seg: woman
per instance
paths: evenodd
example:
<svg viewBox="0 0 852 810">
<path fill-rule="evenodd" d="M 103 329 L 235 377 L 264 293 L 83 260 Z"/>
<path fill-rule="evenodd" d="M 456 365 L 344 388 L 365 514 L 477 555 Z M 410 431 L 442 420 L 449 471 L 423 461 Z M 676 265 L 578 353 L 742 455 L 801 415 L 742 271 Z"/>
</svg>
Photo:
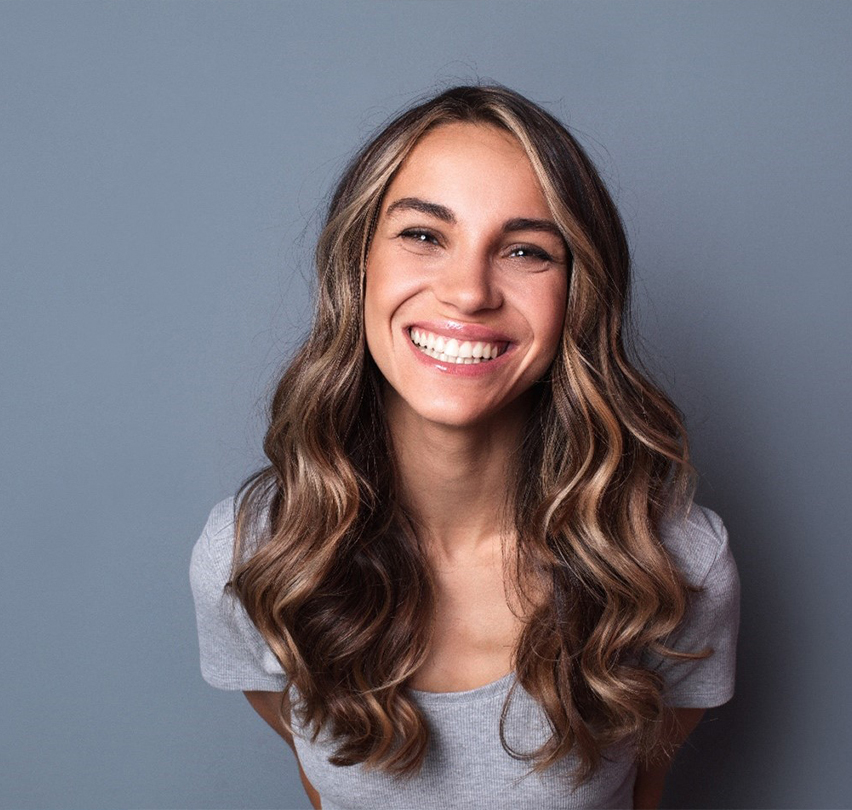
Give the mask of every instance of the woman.
<svg viewBox="0 0 852 810">
<path fill-rule="evenodd" d="M 593 165 L 567 130 L 539 106 L 503 87 L 455 87 L 401 114 L 359 151 L 336 188 L 316 253 L 319 283 L 313 330 L 277 385 L 264 447 L 270 463 L 214 509 L 193 553 L 192 570 L 204 677 L 215 687 L 243 690 L 252 706 L 293 748 L 314 808 L 481 808 L 656 807 L 670 758 L 704 713 L 732 697 L 739 583 L 723 523 L 715 513 L 692 502 L 696 477 L 680 412 L 628 359 L 623 330 L 628 318 L 629 255 L 621 220 Z"/>
</svg>

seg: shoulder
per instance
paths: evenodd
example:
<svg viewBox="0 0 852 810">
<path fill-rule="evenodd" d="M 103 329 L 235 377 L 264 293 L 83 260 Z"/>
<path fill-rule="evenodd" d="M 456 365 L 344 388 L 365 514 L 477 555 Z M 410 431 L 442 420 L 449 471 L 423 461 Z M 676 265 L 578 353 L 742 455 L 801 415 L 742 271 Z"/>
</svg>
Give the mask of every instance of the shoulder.
<svg viewBox="0 0 852 810">
<path fill-rule="evenodd" d="M 191 557 L 190 574 L 193 587 L 197 585 L 202 586 L 224 587 L 230 576 L 235 548 L 235 534 L 237 509 L 244 501 L 238 501 L 237 496 L 230 496 L 218 502 L 210 510 L 203 529 L 194 546 Z M 269 525 L 269 501 L 262 503 L 260 515 L 254 515 L 248 530 L 252 534 L 240 542 L 242 559 L 247 560 L 268 539 Z"/>
<path fill-rule="evenodd" d="M 210 511 L 205 527 L 205 531 L 209 533 L 212 538 L 229 533 L 233 536 L 233 528 L 235 520 L 235 496 L 230 496 L 215 504 Z"/>
<path fill-rule="evenodd" d="M 214 505 L 209 514 L 201 534 L 193 548 L 190 571 L 193 584 L 199 583 L 201 579 L 211 579 L 223 586 L 228 577 L 233 556 L 235 516 L 235 498 L 231 496 L 220 501 Z"/>
<path fill-rule="evenodd" d="M 234 593 L 225 588 L 230 577 L 234 546 L 235 522 L 235 499 L 230 497 L 216 503 L 209 514 L 202 531 L 193 548 L 190 566 L 190 583 L 196 610 L 201 669 L 204 679 L 214 687 L 226 689 L 280 691 L 286 682 L 281 666 Z"/>
<path fill-rule="evenodd" d="M 736 576 L 736 568 L 730 548 L 728 531 L 721 517 L 711 509 L 692 502 L 685 514 L 666 513 L 660 525 L 660 541 L 690 585 L 701 586 L 709 584 L 709 580 L 721 580 L 718 585 Z"/>
<path fill-rule="evenodd" d="M 665 696 L 669 706 L 684 708 L 707 708 L 725 703 L 734 693 L 740 602 L 740 584 L 736 565 L 730 548 L 727 528 L 718 514 L 693 502 L 685 515 L 668 515 L 660 526 L 660 538 L 672 561 L 681 571 L 687 583 L 697 589 L 690 597 L 688 609 L 679 628 L 665 643 L 672 649 L 683 652 L 699 652 L 706 649 L 713 651 L 709 657 L 695 660 L 662 659 L 657 655 L 646 654 L 646 661 L 665 677 Z"/>
</svg>

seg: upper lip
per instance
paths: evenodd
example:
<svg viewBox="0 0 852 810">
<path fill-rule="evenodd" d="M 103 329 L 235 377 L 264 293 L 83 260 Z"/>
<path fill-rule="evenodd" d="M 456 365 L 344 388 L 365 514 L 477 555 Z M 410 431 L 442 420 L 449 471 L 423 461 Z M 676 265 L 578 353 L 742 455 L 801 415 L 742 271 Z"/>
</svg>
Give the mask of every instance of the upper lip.
<svg viewBox="0 0 852 810">
<path fill-rule="evenodd" d="M 429 321 L 419 321 L 408 324 L 405 328 L 407 332 L 413 329 L 423 330 L 448 338 L 454 338 L 459 340 L 482 341 L 491 343 L 510 342 L 510 338 L 503 334 L 484 326 L 447 320 L 439 322 Z"/>
</svg>

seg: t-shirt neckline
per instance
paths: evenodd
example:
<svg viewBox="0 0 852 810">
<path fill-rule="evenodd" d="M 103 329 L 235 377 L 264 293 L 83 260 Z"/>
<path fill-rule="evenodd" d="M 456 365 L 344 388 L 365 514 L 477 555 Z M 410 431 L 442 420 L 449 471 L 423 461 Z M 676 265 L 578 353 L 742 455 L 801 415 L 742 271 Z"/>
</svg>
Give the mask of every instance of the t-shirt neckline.
<svg viewBox="0 0 852 810">
<path fill-rule="evenodd" d="M 507 690 L 516 673 L 512 671 L 497 680 L 470 690 L 446 692 L 436 692 L 420 690 L 409 688 L 409 692 L 422 704 L 439 705 L 474 702 L 490 698 Z"/>
</svg>

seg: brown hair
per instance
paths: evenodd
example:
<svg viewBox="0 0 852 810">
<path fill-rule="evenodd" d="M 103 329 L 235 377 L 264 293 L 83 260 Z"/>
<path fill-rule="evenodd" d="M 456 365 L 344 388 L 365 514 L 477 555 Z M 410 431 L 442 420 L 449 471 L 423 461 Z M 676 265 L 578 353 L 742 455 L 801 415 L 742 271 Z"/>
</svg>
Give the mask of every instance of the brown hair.
<svg viewBox="0 0 852 810">
<path fill-rule="evenodd" d="M 692 659 L 709 653 L 674 653 L 664 643 L 685 617 L 690 590 L 659 540 L 663 512 L 687 507 L 697 482 L 681 413 L 624 349 L 629 321 L 630 258 L 623 226 L 611 197 L 586 153 L 559 120 L 522 96 L 501 86 L 464 86 L 450 89 L 398 115 L 356 154 L 334 192 L 316 251 L 318 286 L 312 331 L 278 381 L 263 447 L 270 463 L 240 485 L 235 511 L 236 539 L 231 585 L 280 662 L 300 699 L 292 705 L 315 736 L 326 725 L 337 745 L 333 765 L 361 764 L 403 776 L 418 772 L 430 737 L 426 719 L 405 686 L 429 651 L 434 588 L 429 566 L 412 520 L 401 504 L 381 394 L 381 376 L 365 346 L 362 293 L 367 250 L 385 189 L 408 153 L 426 131 L 451 121 L 487 124 L 512 133 L 526 151 L 573 258 L 562 341 L 547 378 L 542 383 L 519 451 L 513 493 L 517 580 L 546 583 L 546 603 L 532 607 L 513 657 L 518 681 L 542 706 L 552 725 L 552 736 L 535 752 L 516 752 L 505 743 L 504 726 L 512 689 L 504 705 L 500 731 L 503 748 L 542 771 L 571 752 L 578 754 L 578 778 L 589 778 L 607 746 L 630 739 L 641 757 L 653 755 L 664 709 L 661 677 L 639 663 L 646 652 Z"/>
</svg>

